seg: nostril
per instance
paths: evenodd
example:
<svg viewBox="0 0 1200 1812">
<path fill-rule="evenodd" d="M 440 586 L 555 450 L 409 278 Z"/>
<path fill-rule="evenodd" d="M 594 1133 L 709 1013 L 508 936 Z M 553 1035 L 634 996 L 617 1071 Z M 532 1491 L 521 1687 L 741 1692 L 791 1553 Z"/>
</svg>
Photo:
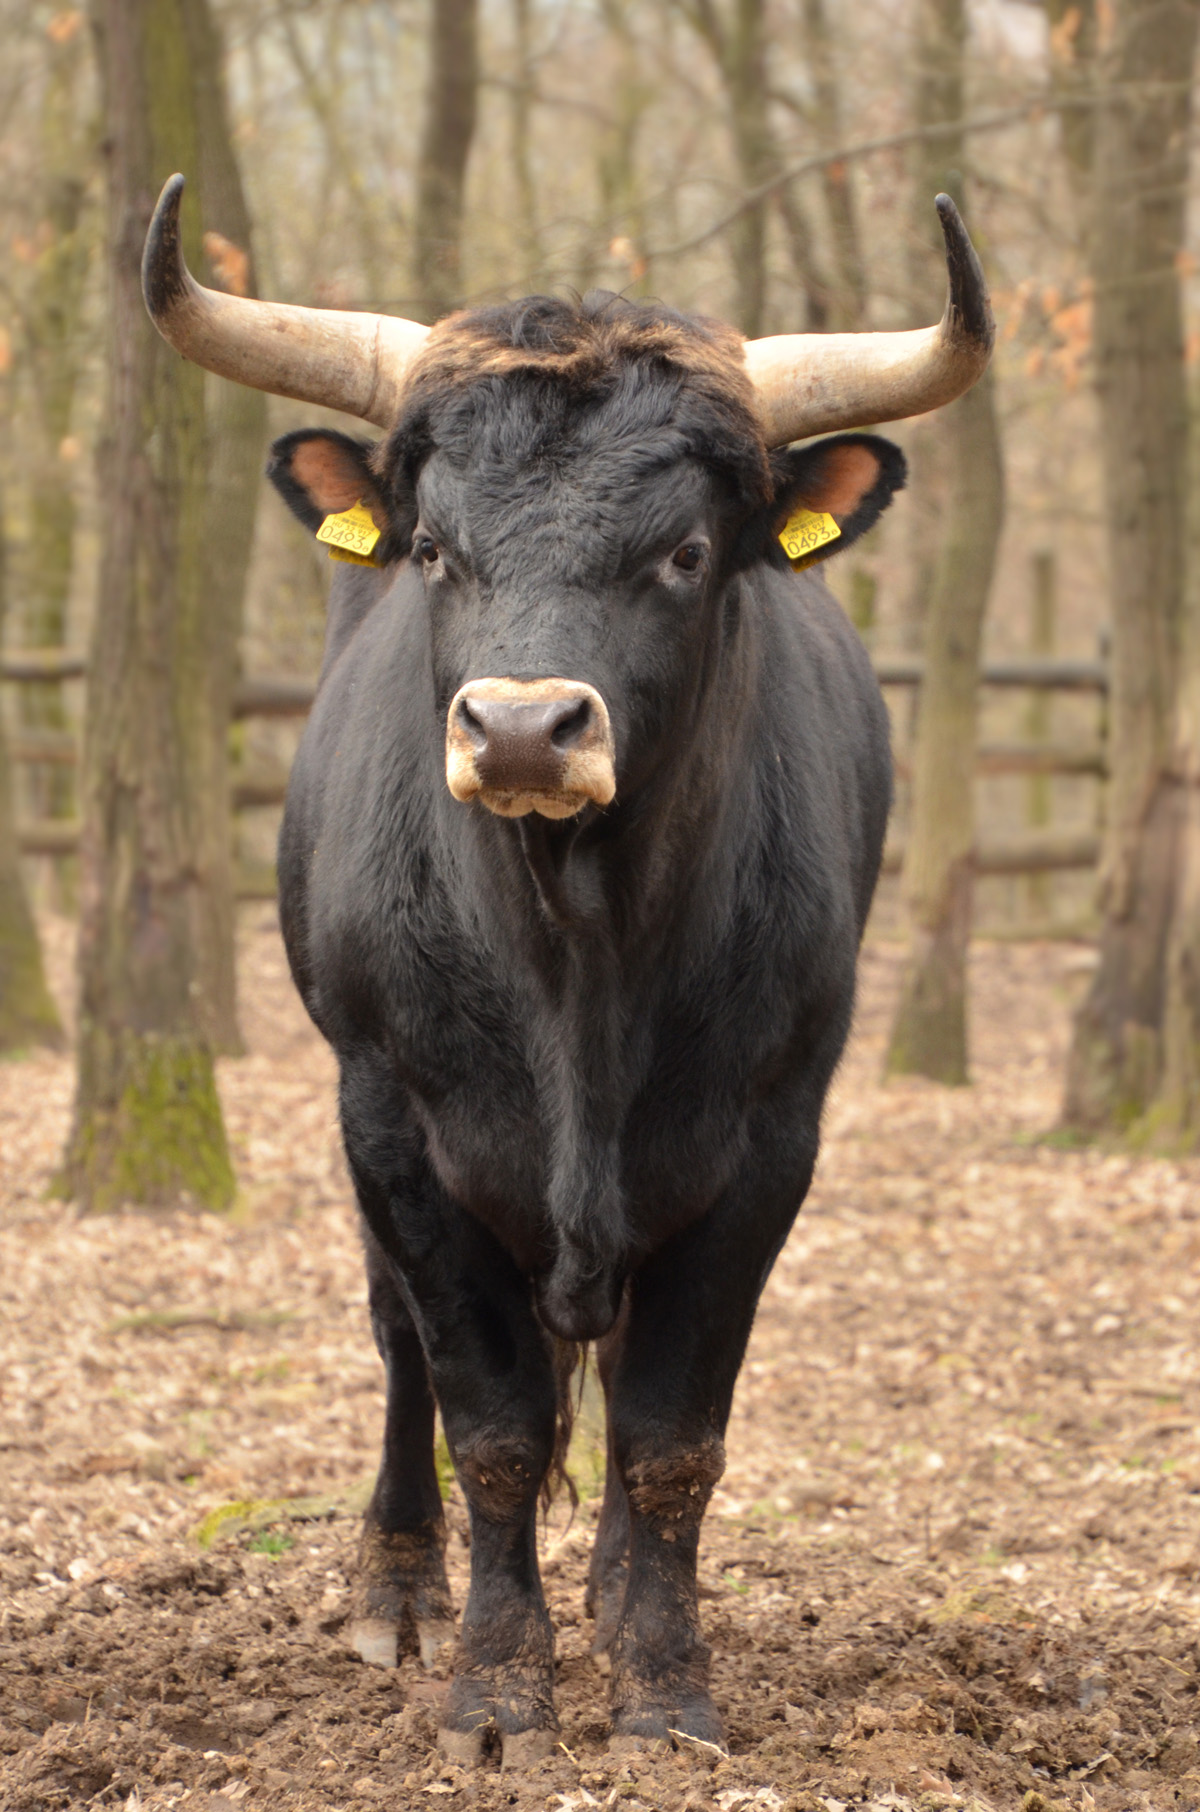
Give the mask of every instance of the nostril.
<svg viewBox="0 0 1200 1812">
<path fill-rule="evenodd" d="M 487 743 L 487 733 L 486 724 L 472 711 L 468 698 L 462 698 L 459 703 L 456 714 L 460 724 L 467 734 L 474 748 L 478 751 L 484 750 Z"/>
<path fill-rule="evenodd" d="M 550 740 L 557 749 L 564 750 L 580 739 L 587 729 L 592 718 L 592 707 L 588 698 L 582 698 L 569 708 L 553 727 Z"/>
</svg>

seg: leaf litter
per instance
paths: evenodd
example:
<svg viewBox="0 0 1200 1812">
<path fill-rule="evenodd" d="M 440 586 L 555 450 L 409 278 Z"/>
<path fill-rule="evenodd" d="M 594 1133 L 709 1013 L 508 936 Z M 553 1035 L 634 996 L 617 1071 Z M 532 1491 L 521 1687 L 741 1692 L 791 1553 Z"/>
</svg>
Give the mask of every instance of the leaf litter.
<svg viewBox="0 0 1200 1812">
<path fill-rule="evenodd" d="M 1082 963 L 1070 945 L 979 944 L 972 954 L 974 1087 L 878 1080 L 902 952 L 884 941 L 866 947 L 857 1030 L 827 1111 L 825 1146 L 814 1190 L 766 1290 L 729 1425 L 729 1463 L 704 1529 L 700 1602 L 730 1754 L 691 1743 L 616 1756 L 606 1750 L 606 1683 L 589 1658 L 582 1590 L 596 1505 L 594 1452 L 575 1456 L 589 1491 L 573 1521 L 556 1505 L 542 1531 L 547 1594 L 558 1634 L 561 1746 L 521 1776 L 446 1766 L 435 1746 L 441 1678 L 363 1667 L 343 1646 L 357 1524 L 374 1469 L 384 1404 L 347 1178 L 336 1133 L 334 1065 L 293 995 L 272 909 L 248 908 L 241 923 L 242 1018 L 249 1054 L 222 1062 L 220 1084 L 241 1187 L 236 1213 L 79 1216 L 45 1197 L 69 1120 L 70 1060 L 41 1054 L 0 1065 L 0 1637 L 0 1805 L 8 1812 L 107 1807 L 198 1812 L 359 1812 L 432 1803 L 527 1812 L 603 1805 L 677 1812 L 1092 1811 L 1200 1807 L 1197 1692 L 1200 1687 L 1200 1165 L 1048 1143 Z M 467 1571 L 465 1510 L 451 1487 L 449 1568 L 460 1607 Z M 46 944 L 59 990 L 70 988 L 70 927 L 49 921 Z"/>
</svg>

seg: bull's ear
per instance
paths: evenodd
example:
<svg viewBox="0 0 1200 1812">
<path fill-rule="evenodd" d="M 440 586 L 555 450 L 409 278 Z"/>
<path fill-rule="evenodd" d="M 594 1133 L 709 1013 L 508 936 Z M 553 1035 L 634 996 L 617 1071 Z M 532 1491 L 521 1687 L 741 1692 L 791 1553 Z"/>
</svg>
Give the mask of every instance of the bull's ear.
<svg viewBox="0 0 1200 1812">
<path fill-rule="evenodd" d="M 836 436 L 804 447 L 782 449 L 770 457 L 775 486 L 773 502 L 755 528 L 760 539 L 758 552 L 785 561 L 787 557 L 777 537 L 803 511 L 816 518 L 830 517 L 840 533 L 833 537 L 827 524 L 816 527 L 811 539 L 827 534 L 803 559 L 805 565 L 845 550 L 872 527 L 907 480 L 905 455 L 895 444 L 875 435 L 854 433 Z"/>
<path fill-rule="evenodd" d="M 373 555 L 374 562 L 382 565 L 399 556 L 402 535 L 389 510 L 370 463 L 373 446 L 332 430 L 303 428 L 274 442 L 266 473 L 289 508 L 305 527 L 315 534 L 329 517 L 353 510 L 361 502 L 381 534 Z"/>
</svg>

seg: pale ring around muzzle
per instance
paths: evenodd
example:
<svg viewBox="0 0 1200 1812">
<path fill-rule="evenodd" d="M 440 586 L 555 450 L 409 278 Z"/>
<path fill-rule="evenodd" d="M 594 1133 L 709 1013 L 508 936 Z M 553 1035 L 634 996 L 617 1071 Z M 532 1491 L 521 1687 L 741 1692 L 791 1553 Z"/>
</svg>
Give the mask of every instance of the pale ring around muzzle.
<svg viewBox="0 0 1200 1812">
<path fill-rule="evenodd" d="M 616 791 L 614 748 L 609 712 L 598 690 L 584 682 L 555 677 L 529 681 L 491 677 L 468 681 L 455 695 L 448 710 L 446 738 L 446 779 L 451 794 L 461 802 L 476 800 L 498 816 L 513 818 L 535 812 L 551 820 L 572 817 L 590 803 L 603 807 L 611 803 Z"/>
</svg>

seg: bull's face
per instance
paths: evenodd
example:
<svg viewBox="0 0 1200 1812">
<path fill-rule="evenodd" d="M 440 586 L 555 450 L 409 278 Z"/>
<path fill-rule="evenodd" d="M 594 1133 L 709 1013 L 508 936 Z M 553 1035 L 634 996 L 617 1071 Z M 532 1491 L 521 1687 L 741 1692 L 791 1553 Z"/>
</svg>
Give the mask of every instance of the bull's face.
<svg viewBox="0 0 1200 1812">
<path fill-rule="evenodd" d="M 381 556 L 418 574 L 428 610 L 435 696 L 445 739 L 446 784 L 454 798 L 505 818 L 565 819 L 627 799 L 690 740 L 708 691 L 722 683 L 721 650 L 737 620 L 743 574 L 757 560 L 786 565 L 777 532 L 797 505 L 834 516 L 842 549 L 874 521 L 904 477 L 897 449 L 869 435 L 852 435 L 769 458 L 753 410 L 741 397 L 740 354 L 727 376 L 714 358 L 698 377 L 685 366 L 614 361 L 580 381 L 534 368 L 437 386 L 434 375 L 374 457 L 340 435 L 292 435 L 277 445 L 272 473 L 288 501 L 311 524 L 362 501 L 381 530 Z"/>
<path fill-rule="evenodd" d="M 552 445 L 512 463 L 489 465 L 482 457 L 460 472 L 440 453 L 428 461 L 417 487 L 418 518 L 412 544 L 428 598 L 436 687 L 446 709 L 446 781 L 455 797 L 509 818 L 534 811 L 551 820 L 571 817 L 589 805 L 600 809 L 636 790 L 695 703 L 708 652 L 732 514 L 721 484 L 642 423 L 622 442 L 608 408 L 583 423 L 565 424 Z"/>
</svg>

